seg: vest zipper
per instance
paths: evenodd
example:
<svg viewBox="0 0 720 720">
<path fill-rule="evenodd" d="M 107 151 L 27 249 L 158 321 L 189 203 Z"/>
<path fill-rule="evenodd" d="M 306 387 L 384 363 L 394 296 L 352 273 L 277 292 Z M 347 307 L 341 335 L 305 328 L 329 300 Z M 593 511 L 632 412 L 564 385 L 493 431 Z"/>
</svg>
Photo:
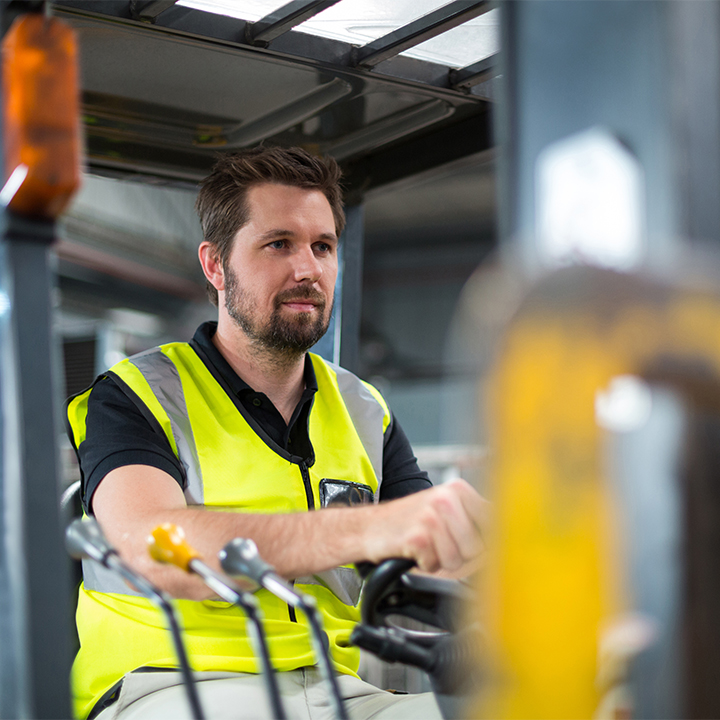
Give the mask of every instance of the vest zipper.
<svg viewBox="0 0 720 720">
<path fill-rule="evenodd" d="M 289 614 L 289 618 L 291 622 L 297 623 L 297 620 L 295 608 L 291 605 L 288 605 Z M 290 579 L 290 583 L 293 587 L 294 589 L 295 579 L 291 580 Z"/>
<path fill-rule="evenodd" d="M 315 509 L 314 498 L 308 467 L 304 461 L 300 461 L 299 466 L 305 490 L 308 508 L 311 511 Z"/>
<path fill-rule="evenodd" d="M 315 509 L 314 504 L 314 497 L 312 489 L 311 481 L 307 465 L 303 460 L 298 464 L 301 474 L 307 499 L 308 509 L 311 511 Z M 288 604 L 289 618 L 292 622 L 297 622 L 295 608 L 289 605 Z M 294 579 L 292 583 L 294 586 Z"/>
</svg>

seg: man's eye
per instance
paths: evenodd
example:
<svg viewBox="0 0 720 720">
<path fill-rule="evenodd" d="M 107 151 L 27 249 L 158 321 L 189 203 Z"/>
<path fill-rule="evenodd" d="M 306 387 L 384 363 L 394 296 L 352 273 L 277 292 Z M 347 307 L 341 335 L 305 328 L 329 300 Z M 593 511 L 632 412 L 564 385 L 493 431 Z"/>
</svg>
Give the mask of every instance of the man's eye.
<svg viewBox="0 0 720 720">
<path fill-rule="evenodd" d="M 286 246 L 284 245 L 286 244 L 284 240 L 276 240 L 270 243 L 269 242 L 269 247 L 273 248 L 274 249 L 282 249 Z"/>
<path fill-rule="evenodd" d="M 324 254 L 330 253 L 332 251 L 332 247 L 330 244 L 326 243 L 318 243 L 316 246 L 317 251 Z"/>
</svg>

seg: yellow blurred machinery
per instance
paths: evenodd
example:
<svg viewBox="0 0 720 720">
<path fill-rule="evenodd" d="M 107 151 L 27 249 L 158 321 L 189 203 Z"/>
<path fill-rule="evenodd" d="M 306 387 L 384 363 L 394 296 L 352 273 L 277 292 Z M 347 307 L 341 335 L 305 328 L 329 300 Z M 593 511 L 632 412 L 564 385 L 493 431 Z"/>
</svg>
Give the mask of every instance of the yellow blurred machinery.
<svg viewBox="0 0 720 720">
<path fill-rule="evenodd" d="M 652 531 L 652 516 L 629 534 L 622 488 L 612 476 L 607 433 L 596 420 L 598 398 L 614 378 L 632 376 L 652 387 L 672 388 L 690 419 L 684 426 L 677 466 L 670 469 L 678 482 L 683 538 L 679 544 L 681 637 L 674 663 L 682 690 L 681 711 L 684 717 L 716 717 L 720 706 L 720 696 L 715 679 L 718 663 L 716 614 L 720 592 L 715 565 L 719 529 L 712 522 L 712 506 L 717 504 L 717 455 L 702 428 L 720 409 L 720 295 L 706 291 L 685 289 L 635 276 L 585 266 L 551 273 L 527 295 L 502 340 L 490 385 L 491 489 L 497 511 L 493 558 L 484 586 L 481 620 L 487 623 L 491 646 L 485 684 L 475 701 L 470 717 L 547 718 L 629 717 L 633 702 L 625 692 L 611 693 L 628 682 L 628 662 L 664 629 L 652 626 L 653 618 L 637 618 L 629 536 Z"/>
</svg>

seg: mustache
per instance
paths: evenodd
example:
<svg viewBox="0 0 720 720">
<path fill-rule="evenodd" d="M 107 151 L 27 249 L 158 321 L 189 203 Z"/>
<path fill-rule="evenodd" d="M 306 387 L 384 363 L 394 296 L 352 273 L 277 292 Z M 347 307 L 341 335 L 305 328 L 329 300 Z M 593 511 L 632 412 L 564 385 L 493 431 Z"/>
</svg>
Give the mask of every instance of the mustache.
<svg viewBox="0 0 720 720">
<path fill-rule="evenodd" d="M 282 304 L 288 302 L 305 300 L 311 302 L 320 308 L 324 308 L 326 304 L 326 299 L 323 294 L 311 287 L 303 287 L 293 288 L 279 292 L 275 299 L 275 306 L 278 307 Z"/>
</svg>

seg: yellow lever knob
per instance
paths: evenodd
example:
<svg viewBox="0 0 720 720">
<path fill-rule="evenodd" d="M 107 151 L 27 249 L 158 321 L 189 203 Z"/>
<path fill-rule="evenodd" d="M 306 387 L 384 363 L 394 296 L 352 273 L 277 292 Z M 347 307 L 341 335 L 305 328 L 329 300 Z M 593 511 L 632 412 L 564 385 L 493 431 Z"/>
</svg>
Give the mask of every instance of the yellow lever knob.
<svg viewBox="0 0 720 720">
<path fill-rule="evenodd" d="M 189 563 L 192 559 L 201 557 L 199 553 L 187 543 L 184 531 L 179 527 L 171 523 L 164 523 L 154 529 L 148 539 L 148 549 L 151 556 L 158 562 L 172 564 L 190 573 Z"/>
</svg>

